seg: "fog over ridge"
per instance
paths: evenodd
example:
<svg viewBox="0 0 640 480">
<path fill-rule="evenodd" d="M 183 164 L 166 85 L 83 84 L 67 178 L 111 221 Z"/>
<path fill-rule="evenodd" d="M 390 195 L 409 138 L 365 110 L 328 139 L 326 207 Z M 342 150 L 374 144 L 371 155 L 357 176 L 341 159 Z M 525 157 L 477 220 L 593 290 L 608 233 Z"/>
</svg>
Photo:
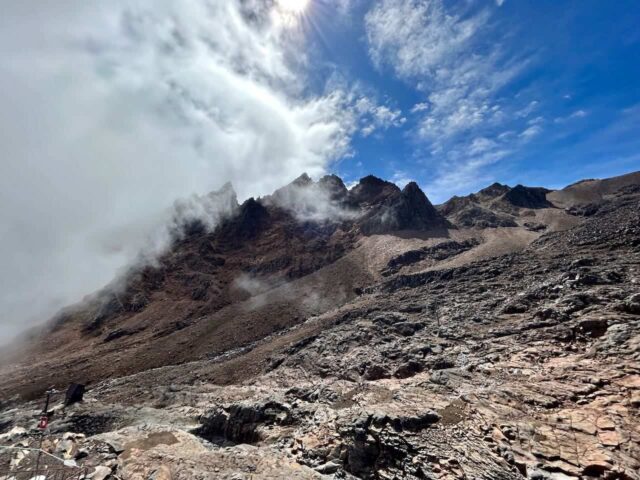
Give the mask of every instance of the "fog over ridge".
<svg viewBox="0 0 640 480">
<path fill-rule="evenodd" d="M 145 248 L 162 249 L 167 240 L 153 232 L 165 232 L 176 199 L 205 194 L 231 181 L 240 199 L 268 194 L 305 171 L 316 178 L 325 172 L 330 162 L 347 152 L 356 120 L 347 106 L 352 94 L 336 87 L 313 95 L 304 90 L 305 58 L 298 53 L 305 38 L 272 22 L 267 12 L 268 2 L 249 1 L 203 2 L 116 1 L 105 5 L 71 0 L 54 4 L 17 2 L 5 5 L 0 25 L 0 88 L 5 98 L 0 124 L 0 141 L 3 146 L 0 182 L 0 248 L 3 268 L 0 274 L 1 342 L 28 326 L 46 319 L 59 309 L 106 285 Z"/>
</svg>

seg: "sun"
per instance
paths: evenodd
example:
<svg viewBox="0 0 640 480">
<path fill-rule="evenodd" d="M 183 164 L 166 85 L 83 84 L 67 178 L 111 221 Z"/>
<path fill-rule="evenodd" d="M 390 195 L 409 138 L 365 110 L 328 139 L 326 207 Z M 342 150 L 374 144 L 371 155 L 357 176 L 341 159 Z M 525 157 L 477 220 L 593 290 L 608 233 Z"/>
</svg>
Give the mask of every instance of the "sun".
<svg viewBox="0 0 640 480">
<path fill-rule="evenodd" d="M 298 28 L 303 24 L 312 0 L 274 0 L 272 12 L 272 17 L 275 25 L 284 30 L 290 30 Z"/>
<path fill-rule="evenodd" d="M 278 0 L 276 1 L 278 8 L 283 12 L 281 13 L 290 14 L 300 15 L 305 11 L 309 4 L 310 0 Z"/>
</svg>

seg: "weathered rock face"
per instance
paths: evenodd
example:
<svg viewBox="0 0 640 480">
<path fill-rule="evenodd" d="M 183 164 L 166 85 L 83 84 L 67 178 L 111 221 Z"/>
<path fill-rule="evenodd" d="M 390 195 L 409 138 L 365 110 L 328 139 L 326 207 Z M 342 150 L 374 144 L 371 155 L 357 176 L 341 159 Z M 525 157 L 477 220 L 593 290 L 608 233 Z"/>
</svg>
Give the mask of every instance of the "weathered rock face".
<svg viewBox="0 0 640 480">
<path fill-rule="evenodd" d="M 341 202 L 345 202 L 348 195 L 348 191 L 342 180 L 338 176 L 334 175 L 327 175 L 323 177 L 318 181 L 319 187 L 325 191 L 329 192 L 329 198 L 334 201 Z"/>
<path fill-rule="evenodd" d="M 546 195 L 552 191 L 550 189 L 526 187 L 522 185 L 518 185 L 505 193 L 502 198 L 511 204 L 517 207 L 534 209 L 554 207 L 546 198 Z"/>
<path fill-rule="evenodd" d="M 448 224 L 437 211 L 428 199 L 424 193 L 415 182 L 409 182 L 402 191 L 402 201 L 398 207 L 398 213 L 400 229 L 407 229 L 428 230 L 435 227 L 446 228 Z"/>
<path fill-rule="evenodd" d="M 361 178 L 359 182 L 349 193 L 350 201 L 355 205 L 361 207 L 383 203 L 386 200 L 391 197 L 397 197 L 401 190 L 394 184 L 383 180 L 372 175 Z"/>
<path fill-rule="evenodd" d="M 212 442 L 255 443 L 261 440 L 260 427 L 274 425 L 285 425 L 293 422 L 289 406 L 271 401 L 256 405 L 246 404 L 239 404 L 231 405 L 227 410 L 217 409 L 202 417 L 202 426 L 194 430 L 195 434 Z"/>
<path fill-rule="evenodd" d="M 232 244 L 239 244 L 255 238 L 268 226 L 270 214 L 268 210 L 258 201 L 251 197 L 243 203 L 239 208 L 238 214 L 224 221 L 219 228 L 219 234 L 222 240 Z"/>
<path fill-rule="evenodd" d="M 386 270 L 381 273 L 386 276 L 396 273 L 403 267 L 430 259 L 436 262 L 448 259 L 476 247 L 480 242 L 476 239 L 471 239 L 460 242 L 452 241 L 443 242 L 431 247 L 426 247 L 416 250 L 410 250 L 392 258 L 388 261 Z"/>
<path fill-rule="evenodd" d="M 496 183 L 478 192 L 464 197 L 454 197 L 438 208 L 440 212 L 453 223 L 461 227 L 495 228 L 500 227 L 518 227 L 518 218 L 524 215 L 531 214 L 530 210 L 554 208 L 553 204 L 547 200 L 547 195 L 552 191 L 547 189 L 520 185 L 512 187 Z"/>
<path fill-rule="evenodd" d="M 159 303 L 156 295 L 177 295 L 171 288 L 201 287 L 207 278 L 206 302 L 227 301 L 220 314 L 206 314 L 170 334 L 144 323 L 121 324 L 125 313 L 138 321 L 130 295 L 104 296 L 102 307 L 91 312 L 105 315 L 90 337 L 92 351 L 119 351 L 103 359 L 75 353 L 49 365 L 47 384 L 72 360 L 96 375 L 83 400 L 62 410 L 63 395 L 53 396 L 51 421 L 44 448 L 54 455 L 71 458 L 90 473 L 124 479 L 378 479 L 640 479 L 640 190 L 628 186 L 600 196 L 594 214 L 576 218 L 561 208 L 536 208 L 527 192 L 525 208 L 505 203 L 504 195 L 514 190 L 498 184 L 475 194 L 480 200 L 464 201 L 512 219 L 516 227 L 460 228 L 423 236 L 361 235 L 360 219 L 373 219 L 383 205 L 401 213 L 410 204 L 414 222 L 433 213 L 415 186 L 400 189 L 375 178 L 364 179 L 354 198 L 333 176 L 314 184 L 302 178 L 302 188 L 322 183 L 333 201 L 372 215 L 334 222 L 302 220 L 264 199 L 254 201 L 269 214 L 254 236 L 227 246 L 212 233 L 193 233 L 162 263 L 161 275 L 148 275 L 135 286 L 149 298 L 141 313 L 179 315 L 185 304 Z M 41 402 L 28 402 L 5 394 L 38 378 L 30 365 L 3 370 L 0 385 L 0 444 L 30 446 Z M 114 368 L 112 377 L 100 381 L 114 362 L 129 364 L 128 349 L 142 358 L 153 354 L 141 347 L 147 340 L 156 349 L 164 349 L 159 368 L 130 372 Z M 215 289 L 221 278 L 214 272 L 269 272 L 274 283 Z M 0 465 L 29 465 L 18 449 L 0 457 Z M 64 331 L 73 320 L 73 312 L 56 327 Z M 591 198 L 581 185 L 581 198 Z M 541 223 L 543 230 L 525 224 Z"/>
<path fill-rule="evenodd" d="M 349 194 L 350 202 L 365 211 L 358 223 L 363 233 L 370 235 L 405 230 L 425 231 L 446 228 L 450 225 L 433 206 L 415 182 L 411 182 L 401 191 L 397 186 L 373 177 L 365 177 L 360 182 Z"/>
</svg>

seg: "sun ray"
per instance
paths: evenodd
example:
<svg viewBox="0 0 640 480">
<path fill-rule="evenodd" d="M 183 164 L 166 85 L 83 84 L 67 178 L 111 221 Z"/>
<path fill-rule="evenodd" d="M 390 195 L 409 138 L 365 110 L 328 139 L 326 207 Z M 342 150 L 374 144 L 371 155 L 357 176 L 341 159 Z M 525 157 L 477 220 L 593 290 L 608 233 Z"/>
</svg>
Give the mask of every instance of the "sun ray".
<svg viewBox="0 0 640 480">
<path fill-rule="evenodd" d="M 311 0 L 275 0 L 273 10 L 272 12 L 274 20 L 278 25 L 290 28 L 298 26 L 305 16 L 306 12 L 310 5 Z"/>
<path fill-rule="evenodd" d="M 309 4 L 310 0 L 277 0 L 277 7 L 283 12 L 293 14 L 301 15 L 307 8 Z"/>
</svg>

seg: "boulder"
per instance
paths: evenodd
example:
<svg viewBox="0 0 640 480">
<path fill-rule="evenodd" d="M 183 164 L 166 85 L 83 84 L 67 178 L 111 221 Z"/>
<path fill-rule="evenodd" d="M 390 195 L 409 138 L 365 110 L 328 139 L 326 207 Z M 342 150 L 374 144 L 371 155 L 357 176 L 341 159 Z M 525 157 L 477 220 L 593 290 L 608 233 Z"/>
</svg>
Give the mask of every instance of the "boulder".
<svg viewBox="0 0 640 480">
<path fill-rule="evenodd" d="M 630 296 L 626 299 L 622 305 L 622 310 L 628 313 L 636 315 L 640 315 L 640 293 L 637 293 Z"/>
<path fill-rule="evenodd" d="M 104 466 L 97 466 L 93 472 L 89 474 L 87 478 L 91 479 L 92 480 L 104 480 L 108 478 L 111 474 L 112 471 L 111 468 Z"/>
</svg>

